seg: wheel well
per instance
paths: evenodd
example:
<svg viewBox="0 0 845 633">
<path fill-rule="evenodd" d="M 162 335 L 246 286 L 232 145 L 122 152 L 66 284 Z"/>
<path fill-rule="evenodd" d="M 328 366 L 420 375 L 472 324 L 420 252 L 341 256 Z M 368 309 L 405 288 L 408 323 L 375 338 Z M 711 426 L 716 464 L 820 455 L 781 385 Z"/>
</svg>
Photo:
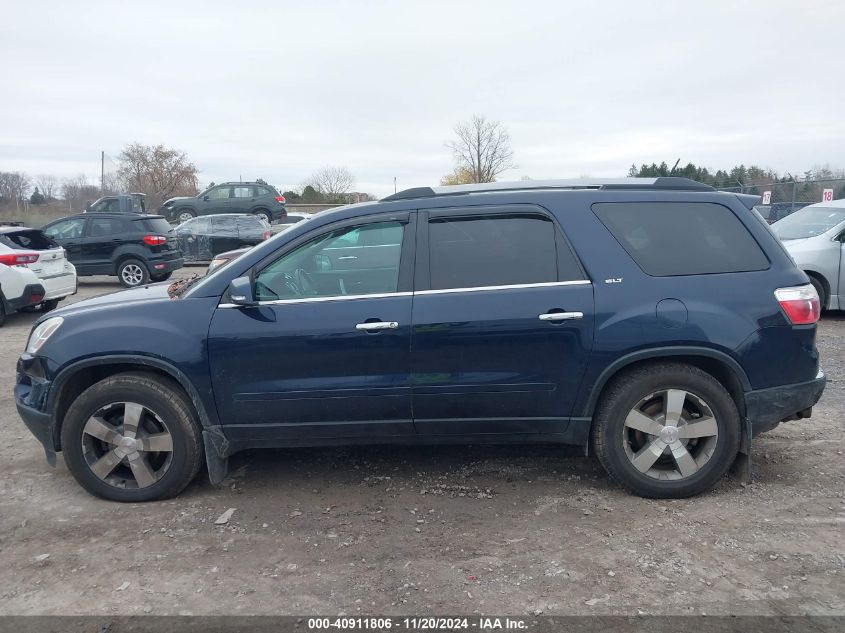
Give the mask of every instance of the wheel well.
<svg viewBox="0 0 845 633">
<path fill-rule="evenodd" d="M 816 279 L 821 284 L 825 294 L 825 297 L 823 298 L 823 302 L 822 309 L 827 307 L 827 302 L 831 294 L 830 285 L 824 276 L 820 274 L 813 271 L 809 271 L 805 270 L 804 272 L 810 277 Z"/>
<path fill-rule="evenodd" d="M 191 405 L 194 414 L 200 419 L 199 413 L 191 397 L 177 380 L 167 372 L 156 367 L 142 364 L 130 363 L 115 363 L 85 367 L 76 372 L 68 379 L 64 381 L 55 397 L 54 409 L 56 422 L 53 431 L 53 441 L 57 451 L 61 449 L 61 429 L 66 413 L 75 399 L 85 390 L 100 381 L 117 374 L 129 372 L 142 372 L 170 382 L 176 388 L 182 391 L 186 396 Z"/>
<path fill-rule="evenodd" d="M 114 265 L 114 274 L 117 274 L 122 263 L 129 259 L 133 259 L 139 262 L 149 271 L 149 267 L 143 257 L 132 253 L 123 253 L 116 258 Z"/>
<path fill-rule="evenodd" d="M 595 401 L 591 415 L 596 405 L 600 402 L 611 383 L 636 369 L 649 365 L 670 362 L 685 364 L 694 366 L 711 375 L 723 385 L 737 406 L 741 418 L 745 418 L 745 405 L 744 392 L 741 380 L 729 365 L 715 358 L 692 355 L 675 355 L 653 358 L 649 358 L 633 362 L 621 368 L 608 378 L 602 387 L 598 397 Z"/>
</svg>

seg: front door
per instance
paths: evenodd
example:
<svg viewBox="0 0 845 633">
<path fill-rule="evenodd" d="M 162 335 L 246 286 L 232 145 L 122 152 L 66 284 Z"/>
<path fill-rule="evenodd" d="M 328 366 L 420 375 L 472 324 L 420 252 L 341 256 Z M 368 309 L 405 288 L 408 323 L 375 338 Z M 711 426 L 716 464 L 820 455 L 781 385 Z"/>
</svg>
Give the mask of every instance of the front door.
<svg viewBox="0 0 845 633">
<path fill-rule="evenodd" d="M 376 215 L 322 228 L 281 249 L 278 257 L 257 267 L 252 280 L 258 307 L 219 306 L 213 316 L 208 337 L 210 367 L 218 410 L 231 440 L 260 440 L 289 442 L 362 437 L 412 435 L 410 359 L 414 214 Z M 354 233 L 377 231 L 396 248 L 384 249 L 385 256 L 366 270 L 337 268 L 326 251 L 335 243 Z"/>
<path fill-rule="evenodd" d="M 85 234 L 81 240 L 81 261 L 90 274 L 115 274 L 112 253 L 124 242 L 127 228 L 122 218 L 97 216 L 92 214 L 89 219 Z"/>
<path fill-rule="evenodd" d="M 211 189 L 203 196 L 199 205 L 199 215 L 207 215 L 219 213 L 226 213 L 228 209 L 228 202 L 231 191 L 231 185 L 221 185 Z"/>
<path fill-rule="evenodd" d="M 79 275 L 94 274 L 87 270 L 82 254 L 83 243 L 83 237 L 85 230 L 86 218 L 70 218 L 55 222 L 43 229 L 45 234 L 65 248 L 68 260 L 77 267 L 77 271 Z"/>
<path fill-rule="evenodd" d="M 592 345 L 594 316 L 593 290 L 555 221 L 545 210 L 525 205 L 508 207 L 460 209 L 431 212 L 426 224 L 421 216 L 417 266 L 418 284 L 413 307 L 412 360 L 415 426 L 420 435 L 532 434 L 565 432 Z"/>
</svg>

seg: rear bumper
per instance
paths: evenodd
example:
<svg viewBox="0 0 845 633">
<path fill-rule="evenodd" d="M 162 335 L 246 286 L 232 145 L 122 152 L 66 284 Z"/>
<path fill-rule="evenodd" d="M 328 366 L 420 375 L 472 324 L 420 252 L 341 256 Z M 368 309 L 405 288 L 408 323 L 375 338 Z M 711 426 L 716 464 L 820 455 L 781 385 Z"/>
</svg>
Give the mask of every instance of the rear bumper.
<svg viewBox="0 0 845 633">
<path fill-rule="evenodd" d="M 824 390 L 826 383 L 826 377 L 820 369 L 815 379 L 806 382 L 753 391 L 745 393 L 746 415 L 752 424 L 753 435 L 775 428 L 781 421 L 810 417 L 811 409 L 819 400 Z"/>
<path fill-rule="evenodd" d="M 180 258 L 164 260 L 149 259 L 147 263 L 149 270 L 152 275 L 158 275 L 171 272 L 183 267 L 185 261 L 183 257 L 178 257 Z"/>
<path fill-rule="evenodd" d="M 7 298 L 6 303 L 12 311 L 16 311 L 28 306 L 35 305 L 42 302 L 46 294 L 43 285 L 39 284 L 29 284 L 24 287 L 24 291 L 19 297 L 13 298 Z"/>
<path fill-rule="evenodd" d="M 77 293 L 77 277 L 75 272 L 68 272 L 63 274 L 45 278 L 41 278 L 45 291 L 44 299 L 47 300 L 62 298 Z"/>
</svg>

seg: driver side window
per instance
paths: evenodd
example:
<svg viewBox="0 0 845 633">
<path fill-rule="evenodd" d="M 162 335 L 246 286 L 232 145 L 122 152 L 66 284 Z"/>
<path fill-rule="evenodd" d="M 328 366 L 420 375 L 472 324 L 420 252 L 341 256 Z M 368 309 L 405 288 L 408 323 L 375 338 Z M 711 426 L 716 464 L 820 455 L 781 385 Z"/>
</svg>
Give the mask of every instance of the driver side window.
<svg viewBox="0 0 845 633">
<path fill-rule="evenodd" d="M 406 225 L 392 221 L 340 228 L 323 234 L 304 243 L 267 266 L 256 275 L 253 289 L 256 300 L 261 301 L 390 293 L 397 292 L 402 242 Z"/>
</svg>

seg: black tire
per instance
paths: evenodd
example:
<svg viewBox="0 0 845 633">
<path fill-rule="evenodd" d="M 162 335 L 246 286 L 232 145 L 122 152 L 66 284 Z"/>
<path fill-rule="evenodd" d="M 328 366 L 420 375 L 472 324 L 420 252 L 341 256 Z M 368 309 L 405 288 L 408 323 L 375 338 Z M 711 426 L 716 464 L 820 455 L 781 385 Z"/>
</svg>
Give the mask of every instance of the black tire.
<svg viewBox="0 0 845 633">
<path fill-rule="evenodd" d="M 273 220 L 272 215 L 268 210 L 261 208 L 263 209 L 257 209 L 252 213 L 257 217 L 263 217 L 268 224 L 271 224 Z"/>
<path fill-rule="evenodd" d="M 63 456 L 69 470 L 82 487 L 95 496 L 118 502 L 139 502 L 166 499 L 178 495 L 198 473 L 203 462 L 203 452 L 200 427 L 188 398 L 175 382 L 152 374 L 131 372 L 116 375 L 103 380 L 86 389 L 72 404 L 65 415 L 61 431 L 61 437 Z M 84 443 L 92 438 L 84 432 L 86 425 L 95 414 L 115 403 L 136 403 L 159 416 L 172 440 L 169 461 L 156 481 L 145 487 L 120 486 L 117 481 L 111 483 L 93 472 L 89 460 L 96 462 L 90 445 Z M 107 476 L 111 477 L 120 472 L 132 473 L 135 469 L 129 469 L 129 457 L 124 457 Z M 103 451 L 108 452 L 112 445 L 102 442 Z M 156 457 L 165 453 L 150 453 Z"/>
<path fill-rule="evenodd" d="M 149 282 L 150 277 L 148 269 L 144 262 L 133 258 L 129 258 L 120 262 L 117 271 L 118 280 L 124 287 L 133 288 L 141 286 Z"/>
<path fill-rule="evenodd" d="M 172 272 L 170 272 L 160 275 L 156 275 L 151 277 L 152 281 L 156 282 L 160 282 L 168 280 L 172 275 Z"/>
<path fill-rule="evenodd" d="M 825 290 L 823 285 L 820 280 L 813 276 L 809 276 L 810 281 L 813 286 L 816 290 L 819 297 L 821 310 L 825 310 L 827 306 L 827 298 Z"/>
<path fill-rule="evenodd" d="M 712 487 L 727 471 L 735 460 L 740 444 L 741 421 L 736 405 L 727 390 L 711 375 L 695 367 L 679 363 L 656 363 L 634 369 L 613 380 L 603 394 L 594 416 L 592 439 L 599 461 L 616 482 L 640 496 L 652 498 L 682 498 L 696 495 Z M 668 397 L 669 390 L 686 392 L 681 401 L 685 416 L 675 428 L 695 423 L 697 414 L 687 409 L 696 407 L 696 402 L 702 403 L 712 412 L 712 416 L 701 414 L 701 419 L 714 418 L 718 434 L 714 437 L 680 440 L 687 458 L 693 455 L 696 469 L 692 474 L 684 475 L 679 461 L 672 456 L 672 447 L 679 443 L 678 437 L 665 449 L 656 448 L 662 453 L 646 473 L 634 466 L 635 458 L 645 452 L 646 443 L 662 441 L 661 436 L 648 435 L 628 426 L 626 420 L 640 403 L 654 397 L 655 406 L 659 406 L 661 391 Z M 655 479 L 657 473 L 679 478 L 673 480 Z M 637 437 L 645 438 L 640 445 L 636 444 Z"/>
<path fill-rule="evenodd" d="M 6 317 L 5 299 L 1 291 L 0 293 L 0 328 L 4 325 Z"/>
<path fill-rule="evenodd" d="M 192 210 L 187 208 L 182 208 L 177 210 L 174 214 L 175 221 L 180 224 L 192 218 L 196 217 L 196 213 Z"/>
</svg>

